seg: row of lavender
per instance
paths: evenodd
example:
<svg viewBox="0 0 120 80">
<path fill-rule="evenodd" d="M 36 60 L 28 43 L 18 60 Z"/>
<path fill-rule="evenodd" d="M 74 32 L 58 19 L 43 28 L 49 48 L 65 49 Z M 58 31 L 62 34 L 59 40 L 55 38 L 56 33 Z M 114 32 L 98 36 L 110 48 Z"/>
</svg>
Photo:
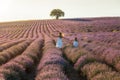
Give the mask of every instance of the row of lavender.
<svg viewBox="0 0 120 80">
<path fill-rule="evenodd" d="M 67 61 L 63 58 L 61 50 L 55 47 L 53 40 L 45 34 L 44 35 L 45 41 L 43 49 L 43 54 L 37 69 L 37 70 L 36 74 L 37 73 L 35 80 L 68 80 L 68 79 L 65 73 L 66 66 L 68 65 Z"/>
<path fill-rule="evenodd" d="M 1 46 L 1 50 L 4 50 L 0 52 L 0 65 L 1 65 L 7 62 L 13 58 L 21 54 L 29 45 L 32 41 L 33 40 L 26 40 L 28 41 L 24 41 L 15 45 L 16 44 L 12 45 L 9 49 L 9 46 L 11 45 Z M 7 48 L 7 49 L 6 50 L 6 48 Z"/>
<path fill-rule="evenodd" d="M 79 34 L 76 36 L 80 37 L 78 38 L 84 41 L 88 41 L 87 42 L 96 44 L 103 45 L 107 47 L 111 47 L 115 49 L 118 49 L 119 51 L 120 45 L 119 47 L 120 43 L 120 36 L 119 38 L 120 34 L 119 32 L 112 33 L 110 32 L 101 32 L 103 33 L 99 32 L 101 33 L 88 33 L 90 34 L 86 33 L 87 34 L 83 33 L 85 34 Z"/>
<path fill-rule="evenodd" d="M 60 22 L 61 21 L 57 21 L 53 20 L 54 21 L 45 20 L 41 21 L 43 20 L 40 21 L 30 21 L 20 22 L 16 23 L 18 22 L 5 23 L 1 23 L 0 26 L 0 36 L 1 40 L 0 41 L 3 41 L 7 39 L 12 39 L 13 41 L 13 39 L 28 38 L 36 38 L 40 37 L 40 34 L 43 33 L 49 34 L 51 30 L 51 34 L 53 30 L 54 31 L 59 31 L 57 30 L 56 30 L 56 26 L 59 30 L 62 26 L 60 26 Z M 58 22 L 59 24 L 57 24 Z"/>
<path fill-rule="evenodd" d="M 16 23 L 12 23 L 6 24 L 8 23 L 2 24 L 0 26 L 4 26 L 2 27 L 0 27 L 1 28 L 0 32 L 1 31 L 0 33 L 1 39 L 5 39 L 3 38 L 8 39 L 14 39 L 19 38 L 17 39 L 22 38 L 29 38 L 33 37 L 33 35 L 36 31 L 33 30 L 36 29 L 34 30 L 39 30 L 38 27 L 35 27 L 34 29 L 35 24 L 35 22 L 26 22 L 28 23 L 24 22 L 23 21 L 20 25 L 20 21 L 19 23 L 14 22 Z M 36 37 L 36 33 L 34 36 L 35 37 Z M 4 31 L 4 35 L 3 33 Z"/>
<path fill-rule="evenodd" d="M 81 20 L 75 22 L 79 22 L 78 23 L 76 26 L 75 24 L 76 28 L 75 32 L 102 32 L 100 31 L 105 32 L 117 32 L 118 31 L 119 33 L 120 29 L 120 22 L 119 24 L 120 20 L 120 17 L 115 17 L 117 18 L 103 18 L 89 19 L 90 18 L 86 19 L 82 19 L 84 20 L 80 19 Z"/>
<path fill-rule="evenodd" d="M 120 60 L 120 51 L 112 48 L 104 47 L 106 46 L 101 46 L 96 44 L 83 42 L 84 41 L 80 41 L 80 47 L 78 48 L 74 48 L 71 46 L 70 45 L 64 48 L 64 52 L 68 59 L 69 60 L 73 62 L 74 63 L 74 67 L 76 70 L 81 72 L 83 76 L 88 76 L 86 77 L 90 80 L 99 80 L 103 79 L 114 80 L 119 80 L 120 78 L 120 74 L 118 72 L 120 71 L 119 67 L 120 63 L 119 64 Z"/>
<path fill-rule="evenodd" d="M 6 63 L 1 66 L 0 67 L 0 79 L 3 80 L 30 80 L 29 77 L 27 77 L 29 73 L 33 73 L 31 72 L 35 70 L 33 70 L 38 63 L 41 57 L 41 51 L 42 51 L 41 49 L 43 45 L 43 41 L 42 37 L 40 38 L 39 38 L 32 42 L 32 43 L 30 42 L 32 41 L 28 42 L 30 41 L 26 42 L 29 43 L 27 42 L 31 43 L 28 47 L 27 46 L 26 50 L 23 50 L 24 52 L 19 51 L 20 54 L 21 52 L 21 55 L 17 56 L 14 58 L 13 58 Z M 20 48 L 15 51 L 22 49 L 23 47 L 18 47 Z M 15 54 L 10 53 L 13 55 L 16 55 L 16 52 L 14 52 Z M 25 45 L 23 45 L 24 46 L 25 48 Z"/>
<path fill-rule="evenodd" d="M 120 59 L 120 50 L 115 49 L 110 47 L 107 47 L 103 45 L 103 46 L 95 44 L 89 43 L 84 43 L 83 41 L 83 44 L 81 40 L 81 47 L 83 48 L 88 52 L 96 56 L 97 58 L 98 59 L 114 67 L 119 71 L 120 70 L 118 66 L 120 65 L 119 63 Z"/>
</svg>

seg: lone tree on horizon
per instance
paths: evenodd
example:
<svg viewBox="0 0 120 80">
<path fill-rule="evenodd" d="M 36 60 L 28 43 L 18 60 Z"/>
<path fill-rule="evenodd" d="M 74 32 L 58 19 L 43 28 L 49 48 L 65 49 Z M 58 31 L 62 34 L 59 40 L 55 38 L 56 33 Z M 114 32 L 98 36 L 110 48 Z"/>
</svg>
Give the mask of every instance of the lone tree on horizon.
<svg viewBox="0 0 120 80">
<path fill-rule="evenodd" d="M 50 14 L 50 16 L 55 16 L 57 20 L 58 19 L 60 19 L 58 18 L 64 16 L 64 12 L 62 10 L 58 9 L 53 9 Z"/>
</svg>

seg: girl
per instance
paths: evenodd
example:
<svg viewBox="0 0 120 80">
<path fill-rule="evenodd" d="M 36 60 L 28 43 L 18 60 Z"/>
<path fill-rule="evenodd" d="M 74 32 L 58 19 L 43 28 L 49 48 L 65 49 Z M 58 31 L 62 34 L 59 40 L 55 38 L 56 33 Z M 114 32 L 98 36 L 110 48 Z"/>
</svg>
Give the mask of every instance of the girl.
<svg viewBox="0 0 120 80">
<path fill-rule="evenodd" d="M 73 43 L 73 47 L 78 47 L 79 44 L 76 36 L 75 39 Z"/>
</svg>

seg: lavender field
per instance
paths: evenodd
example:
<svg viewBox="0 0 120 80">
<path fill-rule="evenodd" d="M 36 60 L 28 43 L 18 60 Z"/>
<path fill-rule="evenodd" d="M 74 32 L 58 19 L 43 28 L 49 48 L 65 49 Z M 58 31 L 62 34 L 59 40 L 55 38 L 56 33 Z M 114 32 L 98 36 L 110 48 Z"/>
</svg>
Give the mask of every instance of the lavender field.
<svg viewBox="0 0 120 80">
<path fill-rule="evenodd" d="M 102 18 L 84 18 L 72 19 L 50 20 L 38 20 L 22 21 L 10 22 L 0 23 L 0 80 L 120 80 L 120 18 L 118 17 L 106 17 Z M 62 32 L 64 34 L 63 41 L 63 48 L 62 50 L 55 47 L 56 41 L 58 37 L 59 32 Z M 77 37 L 79 42 L 79 47 L 75 48 L 71 45 L 75 37 Z"/>
</svg>

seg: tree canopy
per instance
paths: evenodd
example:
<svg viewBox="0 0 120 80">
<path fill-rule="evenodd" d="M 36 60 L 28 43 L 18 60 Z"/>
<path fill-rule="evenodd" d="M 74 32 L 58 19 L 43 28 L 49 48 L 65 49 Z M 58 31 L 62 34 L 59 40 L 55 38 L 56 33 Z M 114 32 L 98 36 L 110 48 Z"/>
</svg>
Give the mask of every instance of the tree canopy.
<svg viewBox="0 0 120 80">
<path fill-rule="evenodd" d="M 58 9 L 53 9 L 50 14 L 50 16 L 55 16 L 57 20 L 58 19 L 60 18 L 58 17 L 61 17 L 65 15 L 65 14 L 62 10 Z"/>
</svg>

